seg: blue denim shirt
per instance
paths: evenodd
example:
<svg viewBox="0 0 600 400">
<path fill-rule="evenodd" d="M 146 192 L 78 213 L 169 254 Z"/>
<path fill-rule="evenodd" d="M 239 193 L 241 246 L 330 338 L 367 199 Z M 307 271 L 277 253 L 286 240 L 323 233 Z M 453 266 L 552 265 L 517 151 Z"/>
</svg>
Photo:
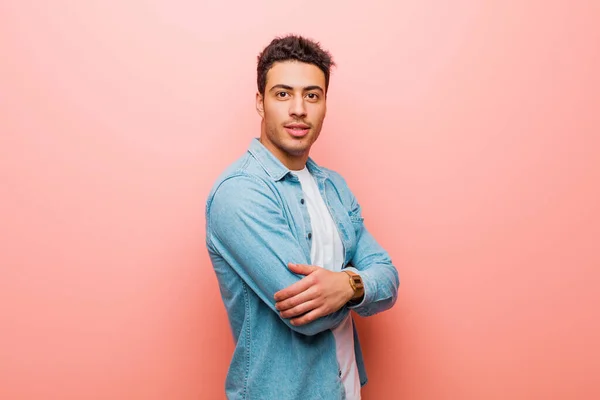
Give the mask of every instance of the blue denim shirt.
<svg viewBox="0 0 600 400">
<path fill-rule="evenodd" d="M 235 348 L 225 384 L 228 399 L 320 399 L 345 399 L 332 330 L 353 310 L 361 316 L 369 316 L 392 307 L 396 300 L 399 281 L 397 272 L 388 254 L 365 228 L 360 206 L 340 174 L 317 165 L 310 157 L 306 166 L 316 179 L 320 191 L 338 229 L 344 248 L 344 267 L 361 275 L 365 288 L 363 302 L 354 306 L 346 306 L 335 312 L 302 326 L 293 326 L 288 319 L 281 318 L 275 307 L 274 294 L 303 278 L 288 270 L 287 263 L 310 264 L 311 226 L 308 212 L 302 200 L 303 194 L 298 178 L 257 140 L 253 139 L 248 151 L 219 177 L 208 197 L 206 208 L 206 244 L 215 271 L 235 342 Z M 361 385 L 366 384 L 367 378 L 357 332 L 354 328 L 355 352 Z"/>
</svg>

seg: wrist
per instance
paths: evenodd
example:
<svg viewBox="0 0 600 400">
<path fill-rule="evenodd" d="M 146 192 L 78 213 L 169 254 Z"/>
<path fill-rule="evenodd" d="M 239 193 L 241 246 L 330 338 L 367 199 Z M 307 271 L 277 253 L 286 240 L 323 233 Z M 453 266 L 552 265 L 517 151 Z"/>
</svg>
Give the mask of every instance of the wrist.
<svg viewBox="0 0 600 400">
<path fill-rule="evenodd" d="M 364 286 L 360 275 L 355 273 L 351 271 L 344 270 L 343 272 L 348 275 L 349 278 L 348 283 L 350 287 L 351 292 L 351 296 L 349 302 L 353 304 L 359 304 L 363 300 L 364 296 Z"/>
</svg>

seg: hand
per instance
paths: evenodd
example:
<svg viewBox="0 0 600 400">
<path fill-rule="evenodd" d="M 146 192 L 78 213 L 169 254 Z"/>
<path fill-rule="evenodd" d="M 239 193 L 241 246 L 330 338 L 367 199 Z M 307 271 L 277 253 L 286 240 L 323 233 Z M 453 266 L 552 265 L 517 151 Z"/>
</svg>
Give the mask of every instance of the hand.
<svg viewBox="0 0 600 400">
<path fill-rule="evenodd" d="M 296 264 L 287 264 L 292 272 L 306 276 L 301 280 L 276 293 L 274 297 L 276 302 L 275 306 L 282 318 L 291 318 L 290 323 L 295 326 L 303 325 L 330 314 L 340 309 L 353 297 L 354 293 L 349 283 L 348 275 L 343 272 L 335 272 L 316 266 Z"/>
</svg>

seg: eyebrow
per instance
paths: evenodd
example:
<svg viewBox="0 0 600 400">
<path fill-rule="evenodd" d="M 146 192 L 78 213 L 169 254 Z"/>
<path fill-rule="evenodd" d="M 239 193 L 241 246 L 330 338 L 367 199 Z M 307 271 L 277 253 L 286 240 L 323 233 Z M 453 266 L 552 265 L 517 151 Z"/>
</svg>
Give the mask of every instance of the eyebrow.
<svg viewBox="0 0 600 400">
<path fill-rule="evenodd" d="M 273 91 L 274 89 L 278 89 L 293 90 L 294 88 L 288 85 L 281 84 L 277 84 L 272 87 L 269 91 Z M 307 86 L 303 88 L 303 92 L 304 91 L 318 90 L 324 93 L 324 91 L 320 86 L 316 85 L 310 85 L 312 86 Z"/>
</svg>

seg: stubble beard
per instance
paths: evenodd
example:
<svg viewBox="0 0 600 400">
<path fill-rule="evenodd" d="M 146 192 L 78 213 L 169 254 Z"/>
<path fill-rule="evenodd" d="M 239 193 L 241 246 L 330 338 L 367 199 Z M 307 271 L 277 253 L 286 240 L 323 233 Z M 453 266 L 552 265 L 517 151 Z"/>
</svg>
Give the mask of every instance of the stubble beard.
<svg viewBox="0 0 600 400">
<path fill-rule="evenodd" d="M 301 139 L 295 139 L 288 135 L 283 126 L 271 126 L 265 122 L 265 133 L 270 143 L 283 153 L 293 157 L 299 157 L 307 153 L 316 139 L 316 137 L 306 137 Z M 310 132 L 310 136 L 314 135 L 314 132 Z M 311 131 L 315 128 L 311 127 Z"/>
</svg>

